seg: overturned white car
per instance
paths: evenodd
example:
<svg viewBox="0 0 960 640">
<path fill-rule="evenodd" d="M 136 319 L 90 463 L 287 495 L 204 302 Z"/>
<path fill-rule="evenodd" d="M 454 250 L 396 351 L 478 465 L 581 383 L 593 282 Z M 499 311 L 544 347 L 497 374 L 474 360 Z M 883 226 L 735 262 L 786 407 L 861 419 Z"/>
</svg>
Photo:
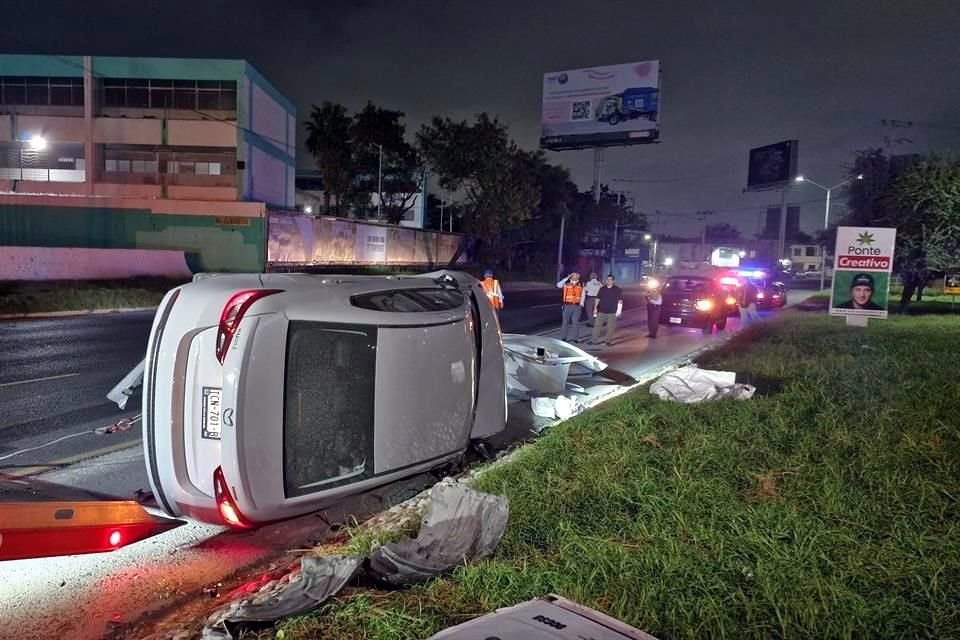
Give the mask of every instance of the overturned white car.
<svg viewBox="0 0 960 640">
<path fill-rule="evenodd" d="M 143 402 L 144 451 L 150 482 L 158 502 L 169 515 L 183 515 L 242 528 L 313 511 L 345 496 L 443 465 L 461 456 L 472 439 L 488 437 L 504 429 L 507 411 L 504 354 L 496 316 L 478 282 L 468 274 L 441 271 L 414 277 L 289 274 L 221 275 L 202 278 L 168 292 L 158 309 L 151 332 L 144 371 Z"/>
</svg>

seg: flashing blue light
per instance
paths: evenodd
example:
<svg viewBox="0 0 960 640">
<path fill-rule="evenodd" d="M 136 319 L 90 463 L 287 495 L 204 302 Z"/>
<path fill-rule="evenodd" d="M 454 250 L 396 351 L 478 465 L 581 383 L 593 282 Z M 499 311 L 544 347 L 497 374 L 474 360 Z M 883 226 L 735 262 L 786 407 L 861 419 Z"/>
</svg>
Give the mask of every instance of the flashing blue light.
<svg viewBox="0 0 960 640">
<path fill-rule="evenodd" d="M 743 277 L 762 278 L 766 277 L 766 272 L 761 270 L 742 270 L 738 272 L 739 276 Z"/>
</svg>

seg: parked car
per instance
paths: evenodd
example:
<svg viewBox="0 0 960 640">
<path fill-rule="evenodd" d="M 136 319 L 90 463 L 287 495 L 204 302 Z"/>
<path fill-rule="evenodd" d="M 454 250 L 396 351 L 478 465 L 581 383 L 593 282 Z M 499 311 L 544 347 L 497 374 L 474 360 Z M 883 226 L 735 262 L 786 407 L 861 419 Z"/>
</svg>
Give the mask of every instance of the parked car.
<svg viewBox="0 0 960 640">
<path fill-rule="evenodd" d="M 720 331 L 725 328 L 729 310 L 728 298 L 730 293 L 714 278 L 706 276 L 676 276 L 669 279 L 663 289 L 663 303 L 661 309 L 660 324 L 664 325 L 701 328 L 704 334 L 711 334 L 715 326 Z"/>
<path fill-rule="evenodd" d="M 311 512 L 344 497 L 458 460 L 472 440 L 490 436 L 504 429 L 507 409 L 504 358 L 498 320 L 478 281 L 462 272 L 436 272 L 417 277 L 341 276 L 298 274 L 228 275 L 200 277 L 167 293 L 158 309 L 150 335 L 144 375 L 143 445 L 150 484 L 165 513 L 241 528 Z"/>
</svg>

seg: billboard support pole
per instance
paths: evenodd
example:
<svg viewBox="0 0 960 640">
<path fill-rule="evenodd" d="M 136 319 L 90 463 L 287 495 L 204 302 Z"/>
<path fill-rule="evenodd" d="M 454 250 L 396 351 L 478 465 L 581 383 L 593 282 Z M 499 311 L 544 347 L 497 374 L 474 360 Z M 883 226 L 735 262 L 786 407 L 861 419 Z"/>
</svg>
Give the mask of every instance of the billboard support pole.
<svg viewBox="0 0 960 640">
<path fill-rule="evenodd" d="M 782 197 L 781 201 L 779 225 L 778 244 L 778 267 L 779 261 L 785 258 L 786 227 L 787 219 L 787 199 L 789 188 L 788 184 L 781 189 Z"/>
<path fill-rule="evenodd" d="M 562 266 L 564 241 L 565 227 L 566 211 L 562 211 L 561 216 L 561 222 L 559 238 L 557 262 L 557 280 L 560 280 L 563 276 L 563 270 Z"/>
<path fill-rule="evenodd" d="M 594 154 L 593 181 L 593 194 L 595 203 L 599 204 L 600 200 L 601 186 L 600 187 L 601 176 L 601 172 L 603 161 L 603 147 L 594 147 Z"/>
</svg>

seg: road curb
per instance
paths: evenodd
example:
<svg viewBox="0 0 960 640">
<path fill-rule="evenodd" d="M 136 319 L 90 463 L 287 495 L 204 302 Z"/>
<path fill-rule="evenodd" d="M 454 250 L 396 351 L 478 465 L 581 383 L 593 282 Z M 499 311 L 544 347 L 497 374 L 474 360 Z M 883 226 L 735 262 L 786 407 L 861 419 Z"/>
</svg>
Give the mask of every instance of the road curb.
<svg viewBox="0 0 960 640">
<path fill-rule="evenodd" d="M 89 309 L 24 313 L 4 314 L 0 314 L 0 320 L 36 319 L 79 316 L 102 315 L 129 313 L 137 312 L 156 311 L 156 307 L 137 307 L 135 308 Z"/>
</svg>

